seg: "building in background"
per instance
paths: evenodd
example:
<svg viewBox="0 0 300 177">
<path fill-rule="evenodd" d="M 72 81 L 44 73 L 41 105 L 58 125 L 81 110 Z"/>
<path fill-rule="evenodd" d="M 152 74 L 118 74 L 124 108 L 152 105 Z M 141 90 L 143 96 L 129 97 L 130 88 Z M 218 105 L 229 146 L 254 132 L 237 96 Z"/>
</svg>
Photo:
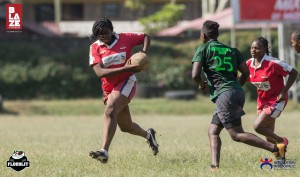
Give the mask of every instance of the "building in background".
<svg viewBox="0 0 300 177">
<path fill-rule="evenodd" d="M 69 34 L 69 35 L 82 37 L 87 36 L 91 33 L 91 29 L 94 21 L 104 16 L 106 16 L 113 20 L 116 31 L 143 31 L 142 27 L 137 20 L 141 17 L 148 16 L 161 9 L 163 5 L 170 2 L 170 0 L 149 0 L 147 6 L 143 12 L 139 13 L 130 10 L 124 6 L 124 0 L 87 0 L 83 1 L 79 0 L 10 0 L 14 3 L 23 3 L 23 16 L 24 24 L 34 25 L 38 24 L 42 26 L 45 26 L 57 34 Z M 186 7 L 183 19 L 185 21 L 200 17 L 202 12 L 201 7 L 201 0 L 177 0 L 176 3 L 184 4 Z"/>
</svg>

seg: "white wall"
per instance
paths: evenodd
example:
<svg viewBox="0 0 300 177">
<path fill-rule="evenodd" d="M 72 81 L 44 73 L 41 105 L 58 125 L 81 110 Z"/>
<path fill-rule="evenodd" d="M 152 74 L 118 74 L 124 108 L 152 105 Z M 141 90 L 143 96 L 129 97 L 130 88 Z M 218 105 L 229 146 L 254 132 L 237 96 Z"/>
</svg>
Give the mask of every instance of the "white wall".
<svg viewBox="0 0 300 177">
<path fill-rule="evenodd" d="M 94 23 L 94 21 L 61 21 L 59 25 L 61 34 L 62 33 L 69 33 L 74 34 L 80 37 L 84 37 L 89 36 L 92 32 L 92 27 Z M 113 21 L 114 31 L 117 32 L 143 32 L 143 27 L 136 21 Z"/>
</svg>

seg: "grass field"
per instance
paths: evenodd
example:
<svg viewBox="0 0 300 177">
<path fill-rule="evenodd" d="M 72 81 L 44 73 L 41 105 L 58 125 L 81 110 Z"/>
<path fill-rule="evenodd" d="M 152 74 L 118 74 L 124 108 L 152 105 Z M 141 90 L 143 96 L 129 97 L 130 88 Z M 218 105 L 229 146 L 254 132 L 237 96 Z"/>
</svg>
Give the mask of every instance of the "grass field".
<svg viewBox="0 0 300 177">
<path fill-rule="evenodd" d="M 273 158 L 271 153 L 239 143 L 233 142 L 225 131 L 221 134 L 223 142 L 221 161 L 221 169 L 213 173 L 209 171 L 210 159 L 209 145 L 207 131 L 211 117 L 210 113 L 213 108 L 213 103 L 195 101 L 187 102 L 181 101 L 166 105 L 163 100 L 136 100 L 132 105 L 133 119 L 144 128 L 154 127 L 158 133 L 157 138 L 160 145 L 160 152 L 155 158 L 143 138 L 138 137 L 123 133 L 118 129 L 110 150 L 110 158 L 108 164 L 102 164 L 88 156 L 89 151 L 98 149 L 100 145 L 102 123 L 101 112 L 96 112 L 84 115 L 82 108 L 86 108 L 86 104 L 91 104 L 91 111 L 97 104 L 102 107 L 101 102 L 93 100 L 63 102 L 59 101 L 48 102 L 38 101 L 27 102 L 28 106 L 17 115 L 11 114 L 0 115 L 0 163 L 0 176 L 62 176 L 75 176 L 134 177 L 149 177 L 156 176 L 165 177 L 188 176 L 192 177 L 199 176 L 281 176 L 300 176 L 299 162 L 300 130 L 298 126 L 300 112 L 291 104 L 278 120 L 276 130 L 278 134 L 287 136 L 290 141 L 287 155 L 288 159 L 295 161 L 297 167 L 292 170 L 261 170 L 259 158 Z M 6 162 L 15 150 L 24 150 L 30 163 L 30 167 L 18 172 L 6 167 Z M 243 122 L 245 131 L 254 132 L 252 127 L 255 117 L 253 103 L 249 103 L 249 107 L 246 106 L 246 110 L 252 110 L 243 118 Z M 152 108 L 158 112 L 149 112 L 146 107 L 143 111 L 137 110 L 138 104 L 150 105 L 155 102 L 165 104 L 166 109 L 173 107 L 174 112 L 162 113 L 158 110 L 164 111 L 163 106 Z M 42 107 L 46 110 L 55 110 L 50 114 L 34 113 L 31 108 L 33 104 Z M 5 104 L 5 108 L 13 112 L 12 107 L 20 109 L 20 102 L 11 101 Z M 177 105 L 186 110 L 186 106 L 193 107 L 188 111 L 178 111 Z M 197 107 L 203 109 L 203 114 L 192 110 Z M 60 107 L 64 107 L 70 110 L 68 115 L 66 110 Z M 81 102 L 81 107 L 74 103 Z M 58 107 L 62 110 L 57 111 Z"/>
<path fill-rule="evenodd" d="M 72 115 L 76 116 L 81 115 L 98 115 L 103 113 L 104 107 L 102 99 L 89 99 L 67 100 L 28 100 L 6 101 L 4 103 L 4 107 L 6 114 L 17 115 L 57 115 L 61 116 L 68 115 Z M 135 115 L 155 114 L 160 115 L 192 115 L 207 114 L 211 114 L 214 108 L 214 104 L 210 101 L 208 97 L 198 96 L 197 99 L 188 101 L 178 100 L 170 100 L 162 98 L 148 99 L 134 99 L 130 104 L 131 113 Z M 244 109 L 246 113 L 255 113 L 256 109 L 256 102 L 246 102 Z M 286 112 L 295 111 L 300 111 L 300 104 L 297 104 L 290 101 L 285 109 Z"/>
</svg>

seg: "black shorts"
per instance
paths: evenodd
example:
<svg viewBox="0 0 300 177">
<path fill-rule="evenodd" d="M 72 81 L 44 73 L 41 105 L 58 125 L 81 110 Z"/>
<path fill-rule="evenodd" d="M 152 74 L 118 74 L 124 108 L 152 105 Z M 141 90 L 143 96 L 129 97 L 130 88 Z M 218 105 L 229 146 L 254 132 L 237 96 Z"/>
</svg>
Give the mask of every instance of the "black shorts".
<svg viewBox="0 0 300 177">
<path fill-rule="evenodd" d="M 244 91 L 239 89 L 232 89 L 224 92 L 220 94 L 217 98 L 215 102 L 216 106 L 216 109 L 213 115 L 212 124 L 220 125 L 223 124 L 225 128 L 232 128 L 230 127 L 241 125 L 241 117 L 246 114 L 245 113 L 243 109 L 244 104 L 245 102 L 245 98 Z"/>
<path fill-rule="evenodd" d="M 215 116 L 214 114 L 211 122 L 211 124 L 213 124 L 223 128 L 224 126 L 227 129 L 238 126 L 241 126 L 242 125 L 241 118 L 240 119 L 236 119 L 230 122 L 228 122 L 222 123 L 219 118 L 217 114 Z"/>
</svg>

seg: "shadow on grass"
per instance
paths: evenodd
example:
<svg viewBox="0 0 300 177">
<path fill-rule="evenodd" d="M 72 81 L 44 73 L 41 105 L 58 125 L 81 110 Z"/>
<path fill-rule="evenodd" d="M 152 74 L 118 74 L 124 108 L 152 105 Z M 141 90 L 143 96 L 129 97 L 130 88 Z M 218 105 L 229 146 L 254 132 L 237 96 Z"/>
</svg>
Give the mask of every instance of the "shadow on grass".
<svg viewBox="0 0 300 177">
<path fill-rule="evenodd" d="M 5 109 L 0 110 L 0 115 L 19 115 L 19 113 L 15 111 L 11 111 L 4 108 Z"/>
</svg>

